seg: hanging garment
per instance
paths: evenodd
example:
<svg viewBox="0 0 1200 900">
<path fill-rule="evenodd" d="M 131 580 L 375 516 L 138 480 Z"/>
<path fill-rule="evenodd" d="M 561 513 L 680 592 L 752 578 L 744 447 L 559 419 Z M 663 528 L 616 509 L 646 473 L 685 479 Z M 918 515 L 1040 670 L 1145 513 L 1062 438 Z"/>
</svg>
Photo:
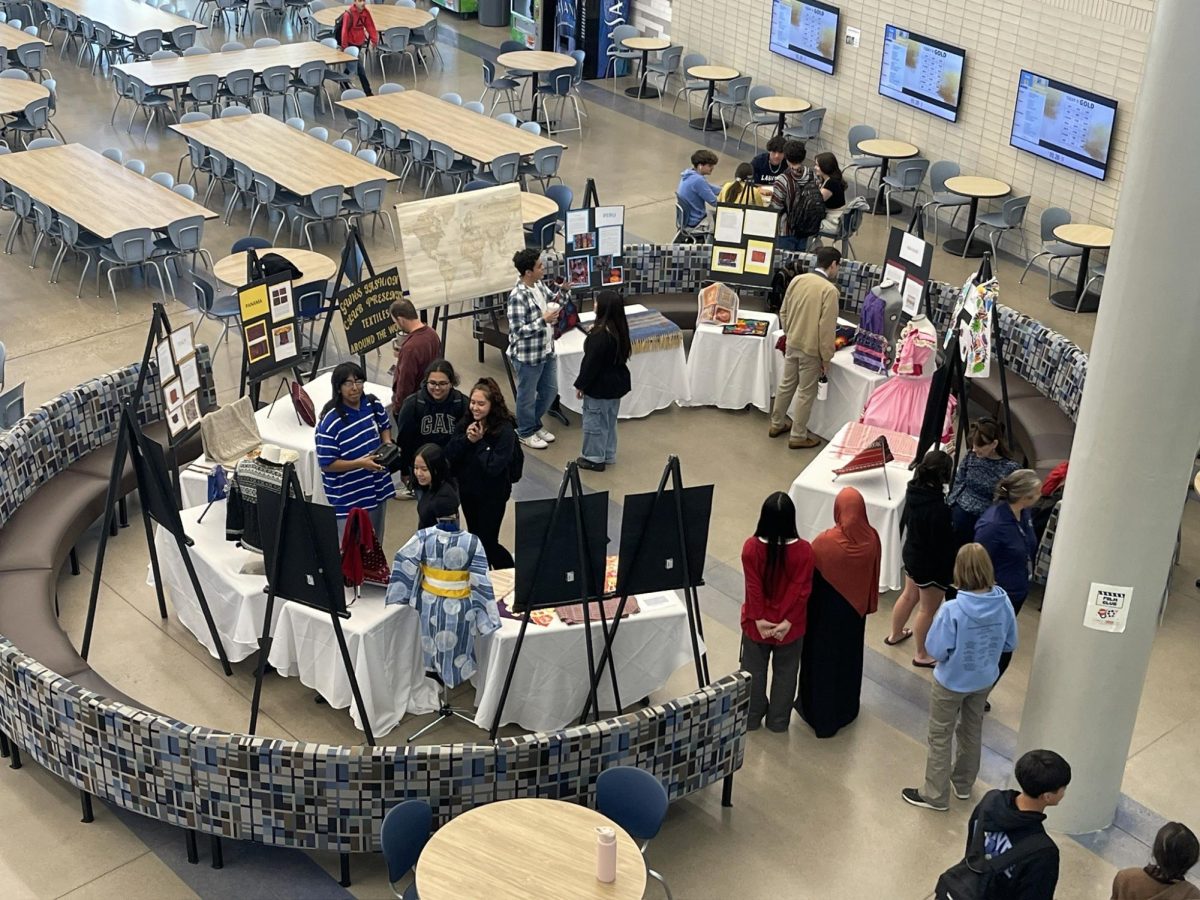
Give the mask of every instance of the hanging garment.
<svg viewBox="0 0 1200 900">
<path fill-rule="evenodd" d="M 343 579 L 346 587 L 359 587 L 365 582 L 385 586 L 389 583 L 390 577 L 389 569 L 378 537 L 375 533 L 367 511 L 357 507 L 350 509 L 341 545 Z"/>
<path fill-rule="evenodd" d="M 226 508 L 226 540 L 239 542 L 242 547 L 256 553 L 263 553 L 263 524 L 260 520 L 259 505 L 259 491 L 267 491 L 282 497 L 283 466 L 267 462 L 261 458 L 244 458 L 237 463 L 229 492 Z"/>
<path fill-rule="evenodd" d="M 922 316 L 907 324 L 901 336 L 899 350 L 892 371 L 893 377 L 876 388 L 869 397 L 859 421 L 865 424 L 916 436 L 920 433 L 934 372 L 937 337 L 936 331 L 926 317 Z M 949 440 L 953 418 L 953 411 L 956 401 L 952 401 L 946 413 L 942 439 Z"/>
</svg>

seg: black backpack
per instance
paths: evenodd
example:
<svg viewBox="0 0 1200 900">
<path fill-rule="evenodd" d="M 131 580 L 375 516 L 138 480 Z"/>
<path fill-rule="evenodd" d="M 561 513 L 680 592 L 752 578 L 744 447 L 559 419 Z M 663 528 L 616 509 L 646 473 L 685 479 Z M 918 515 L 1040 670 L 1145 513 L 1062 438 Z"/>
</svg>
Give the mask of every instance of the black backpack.
<svg viewBox="0 0 1200 900">
<path fill-rule="evenodd" d="M 341 41 L 342 29 L 346 13 L 338 15 L 333 24 L 333 36 L 340 46 Z"/>
<path fill-rule="evenodd" d="M 810 237 L 818 234 L 826 213 L 825 203 L 815 178 L 810 171 L 805 179 L 796 183 L 788 211 L 788 221 L 790 232 L 794 237 Z"/>
<path fill-rule="evenodd" d="M 778 313 L 780 309 L 788 287 L 793 279 L 803 272 L 799 262 L 785 262 L 774 273 L 768 299 L 769 311 Z"/>
<path fill-rule="evenodd" d="M 1050 837 L 1043 831 L 1027 836 L 1002 853 L 991 857 L 984 852 L 985 830 L 982 824 L 977 821 L 975 834 L 966 855 L 962 860 L 948 869 L 939 877 L 934 894 L 935 900 L 991 900 L 996 896 L 994 892 L 996 875 L 1037 853 L 1056 846 Z"/>
<path fill-rule="evenodd" d="M 508 477 L 511 485 L 520 481 L 523 476 L 523 469 L 525 459 L 522 446 L 518 440 L 514 446 L 514 451 L 508 466 Z"/>
</svg>

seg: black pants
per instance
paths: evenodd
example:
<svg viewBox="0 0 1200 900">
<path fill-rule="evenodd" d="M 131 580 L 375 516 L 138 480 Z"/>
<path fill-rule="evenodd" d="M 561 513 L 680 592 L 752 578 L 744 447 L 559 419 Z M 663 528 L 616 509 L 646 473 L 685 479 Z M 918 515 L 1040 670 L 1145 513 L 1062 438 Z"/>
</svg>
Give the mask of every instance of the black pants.
<svg viewBox="0 0 1200 900">
<path fill-rule="evenodd" d="M 463 493 L 460 498 L 460 505 L 466 521 L 467 530 L 479 538 L 485 550 L 490 568 L 497 569 L 513 568 L 515 564 L 512 555 L 499 541 L 499 533 L 507 507 L 508 495 Z"/>
<path fill-rule="evenodd" d="M 1009 652 L 1005 652 L 1001 654 L 999 662 L 999 675 L 996 682 L 997 684 L 1010 664 L 1013 653 Z M 1009 594 L 1009 599 L 1014 611 L 1014 615 L 1018 615 L 1025 601 L 1027 595 L 1016 598 Z"/>
<path fill-rule="evenodd" d="M 367 96 L 373 96 L 373 90 L 370 82 L 368 79 L 365 66 L 361 57 L 356 62 L 357 74 L 361 84 L 362 89 Z"/>
<path fill-rule="evenodd" d="M 751 674 L 752 680 L 749 713 L 749 728 L 758 728 L 765 714 L 768 728 L 778 731 L 785 730 L 788 726 L 798 690 L 798 676 L 803 643 L 802 638 L 788 644 L 778 645 L 756 642 L 743 634 L 741 647 L 742 667 Z M 769 699 L 767 688 L 768 663 L 772 671 Z"/>
</svg>

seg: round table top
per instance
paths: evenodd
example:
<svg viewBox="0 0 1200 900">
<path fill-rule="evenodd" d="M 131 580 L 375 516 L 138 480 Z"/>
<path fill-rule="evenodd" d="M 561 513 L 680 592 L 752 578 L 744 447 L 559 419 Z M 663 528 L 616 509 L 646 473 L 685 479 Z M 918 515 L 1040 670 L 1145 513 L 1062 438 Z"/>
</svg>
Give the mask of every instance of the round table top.
<svg viewBox="0 0 1200 900">
<path fill-rule="evenodd" d="M 645 37 L 639 37 L 625 38 L 621 43 L 626 47 L 630 49 L 642 51 L 659 51 L 667 49 L 671 46 L 671 41 L 665 38 Z"/>
<path fill-rule="evenodd" d="M 919 152 L 918 147 L 908 142 L 886 139 L 868 139 L 860 142 L 858 146 L 861 153 L 888 159 L 903 159 L 917 156 Z"/>
<path fill-rule="evenodd" d="M 697 65 L 689 68 L 686 74 L 691 78 L 712 81 L 727 81 L 739 77 L 740 73 L 738 70 L 728 67 L 712 65 Z"/>
<path fill-rule="evenodd" d="M 275 253 L 289 260 L 301 271 L 304 282 L 333 278 L 337 271 L 337 264 L 325 255 L 304 249 L 273 247 L 256 251 L 260 258 L 267 253 Z M 220 259 L 214 265 L 213 274 L 222 282 L 231 285 L 241 285 L 245 282 L 247 253 L 239 252 Z"/>
<path fill-rule="evenodd" d="M 811 108 L 811 103 L 801 98 L 774 95 L 760 98 L 754 102 L 758 109 L 768 112 L 785 114 L 805 112 Z"/>
<path fill-rule="evenodd" d="M 380 32 L 393 27 L 421 28 L 434 19 L 431 13 L 425 10 L 380 3 L 373 3 L 369 10 L 376 27 Z M 338 4 L 317 11 L 312 14 L 314 19 L 321 25 L 332 26 L 338 16 L 346 12 L 347 6 Z"/>
<path fill-rule="evenodd" d="M 558 204 L 553 200 L 543 195 L 523 190 L 520 194 L 521 199 L 522 221 L 524 225 L 531 225 L 540 219 L 558 211 Z"/>
<path fill-rule="evenodd" d="M 1001 181 L 992 178 L 976 176 L 956 176 L 945 180 L 945 186 L 948 191 L 963 196 L 981 198 L 994 198 L 1003 196 L 1011 192 L 1011 186 Z"/>
<path fill-rule="evenodd" d="M 530 72 L 547 72 L 575 66 L 575 59 L 567 55 L 546 51 L 528 50 L 504 52 L 497 56 L 497 63 L 507 68 L 522 70 Z"/>
<path fill-rule="evenodd" d="M 1095 249 L 1107 248 L 1111 246 L 1113 235 L 1113 229 L 1108 227 L 1080 223 L 1076 224 L 1067 223 L 1054 229 L 1054 236 L 1059 240 L 1070 245 Z"/>
<path fill-rule="evenodd" d="M 6 78 L 0 80 L 0 112 L 15 112 L 23 110 L 30 102 L 49 96 L 49 89 L 42 84 L 37 82 Z"/>
<path fill-rule="evenodd" d="M 532 897 L 551 897 L 562 900 L 640 900 L 646 887 L 646 866 L 634 840 L 612 821 L 585 806 L 554 800 L 524 798 L 488 803 L 457 816 L 435 832 L 422 852 L 416 868 L 416 886 L 422 900 L 460 900 L 465 897 L 486 897 L 490 900 L 525 900 Z M 596 880 L 596 828 L 609 825 L 617 832 L 617 878 L 607 885 Z"/>
</svg>

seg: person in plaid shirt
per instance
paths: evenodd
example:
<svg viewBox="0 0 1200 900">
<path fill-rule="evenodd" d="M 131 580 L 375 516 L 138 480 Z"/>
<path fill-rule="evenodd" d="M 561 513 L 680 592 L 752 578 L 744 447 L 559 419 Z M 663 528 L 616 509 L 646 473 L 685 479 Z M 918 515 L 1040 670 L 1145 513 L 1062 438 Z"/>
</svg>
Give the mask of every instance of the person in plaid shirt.
<svg viewBox="0 0 1200 900">
<path fill-rule="evenodd" d="M 548 411 L 557 395 L 557 376 L 552 327 L 559 317 L 559 308 L 543 281 L 545 267 L 538 249 L 523 249 L 514 254 L 513 261 L 520 278 L 509 296 L 507 307 L 509 334 L 508 354 L 513 366 L 516 384 L 516 399 L 517 435 L 522 444 L 533 449 L 545 449 L 556 437 L 542 427 L 542 418 Z"/>
</svg>

